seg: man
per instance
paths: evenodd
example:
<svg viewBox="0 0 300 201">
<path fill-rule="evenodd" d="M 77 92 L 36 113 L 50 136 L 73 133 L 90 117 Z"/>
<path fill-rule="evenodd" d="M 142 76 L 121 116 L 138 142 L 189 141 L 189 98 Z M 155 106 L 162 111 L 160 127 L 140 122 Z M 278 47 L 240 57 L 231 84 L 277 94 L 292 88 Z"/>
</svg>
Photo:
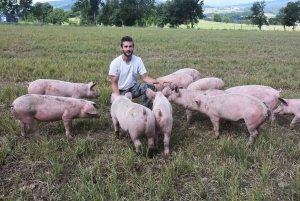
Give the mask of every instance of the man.
<svg viewBox="0 0 300 201">
<path fill-rule="evenodd" d="M 151 101 L 146 95 L 146 89 L 149 88 L 155 91 L 155 87 L 153 83 L 158 83 L 163 85 L 166 81 L 154 79 L 147 75 L 147 71 L 141 58 L 137 56 L 133 55 L 134 46 L 134 42 L 132 38 L 128 36 L 124 36 L 121 40 L 120 48 L 123 54 L 119 56 L 112 61 L 110 65 L 109 74 L 111 82 L 112 91 L 117 94 L 122 95 L 126 94 L 127 92 L 131 92 L 134 99 L 142 95 L 141 104 L 149 108 Z M 138 84 L 137 82 L 139 74 L 144 83 Z"/>
</svg>

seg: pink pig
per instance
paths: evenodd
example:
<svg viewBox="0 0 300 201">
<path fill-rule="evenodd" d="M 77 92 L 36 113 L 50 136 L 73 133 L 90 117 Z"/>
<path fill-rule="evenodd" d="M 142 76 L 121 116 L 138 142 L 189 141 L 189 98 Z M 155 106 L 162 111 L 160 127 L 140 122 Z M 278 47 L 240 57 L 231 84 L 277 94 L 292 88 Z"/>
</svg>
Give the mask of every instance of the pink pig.
<svg viewBox="0 0 300 201">
<path fill-rule="evenodd" d="M 35 134 L 39 134 L 34 121 L 36 119 L 43 122 L 49 122 L 61 120 L 63 121 L 66 131 L 66 135 L 68 138 L 72 138 L 71 132 L 72 120 L 76 118 L 96 118 L 100 117 L 96 109 L 96 105 L 94 102 L 81 99 L 77 99 L 68 97 L 62 97 L 45 95 L 33 94 L 28 94 L 17 98 L 10 107 L 11 107 L 13 116 L 18 120 L 21 131 L 22 136 L 25 136 L 25 128 L 26 124 L 33 130 Z"/>
<path fill-rule="evenodd" d="M 250 95 L 255 97 L 261 100 L 267 105 L 270 110 L 271 114 L 271 121 L 274 122 L 275 118 L 274 111 L 277 105 L 281 90 L 280 91 L 276 90 L 271 87 L 262 85 L 246 85 L 242 86 L 238 86 L 226 89 L 225 91 L 232 93 L 241 93 Z"/>
<path fill-rule="evenodd" d="M 99 94 L 94 90 L 94 85 L 95 87 L 96 83 L 90 82 L 88 84 L 82 83 L 75 83 L 62 81 L 58 80 L 44 79 L 39 79 L 29 83 L 28 89 L 28 93 L 31 94 L 51 95 L 56 96 L 70 97 L 77 98 L 98 98 Z"/>
<path fill-rule="evenodd" d="M 196 110 L 207 115 L 210 119 L 213 125 L 216 137 L 220 136 L 219 135 L 219 127 L 220 119 L 222 119 L 235 122 L 243 119 L 245 123 L 250 134 L 250 137 L 247 145 L 250 146 L 252 145 L 255 139 L 258 134 L 258 129 L 260 125 L 264 123 L 268 116 L 268 109 L 266 105 L 260 100 L 252 96 L 244 94 L 236 94 L 232 93 L 215 96 L 210 96 L 200 95 L 195 98 L 187 108 L 192 110 Z"/>
<path fill-rule="evenodd" d="M 194 82 L 195 81 L 200 79 L 200 72 L 198 70 L 191 68 L 183 68 L 181 69 L 180 69 L 174 72 L 175 73 L 185 73 L 191 76 L 192 76 Z"/>
<path fill-rule="evenodd" d="M 274 111 L 275 116 L 277 114 L 283 115 L 284 114 L 290 115 L 293 114 L 294 116 L 294 117 L 290 125 L 290 129 L 294 129 L 296 124 L 299 123 L 300 119 L 300 99 L 284 99 L 280 98 L 278 99 L 282 102 Z"/>
<path fill-rule="evenodd" d="M 175 74 L 170 74 L 163 77 L 160 77 L 156 79 L 159 80 L 163 80 L 167 82 L 170 82 L 169 87 L 173 89 L 175 85 L 183 88 L 187 88 L 193 81 L 193 77 L 185 73 L 173 73 Z M 158 91 L 162 91 L 165 86 L 159 84 L 155 84 L 156 90 Z"/>
<path fill-rule="evenodd" d="M 208 95 L 213 96 L 230 93 L 222 90 L 213 89 L 209 90 L 202 91 L 194 90 L 182 89 L 178 89 L 178 87 L 175 87 L 175 90 L 173 91 L 168 87 L 167 87 L 163 89 L 162 93 L 167 97 L 169 101 L 173 103 L 181 106 L 185 108 L 186 110 L 186 112 L 187 120 L 190 124 L 193 110 L 187 109 L 187 107 L 193 100 L 193 99 L 199 95 Z"/>
<path fill-rule="evenodd" d="M 153 108 L 152 110 L 155 116 L 156 120 L 156 143 L 158 143 L 158 135 L 161 133 L 165 134 L 164 135 L 164 154 L 168 155 L 169 153 L 169 144 L 173 123 L 172 108 L 170 103 L 166 97 L 160 92 L 155 92 L 152 90 L 148 88 L 146 92 L 147 97 L 151 99 L 154 99 L 153 104 Z"/>
<path fill-rule="evenodd" d="M 111 114 L 112 120 L 117 138 L 119 135 L 119 128 L 121 127 L 124 131 L 129 133 L 131 138 L 134 143 L 137 152 L 139 152 L 141 145 L 140 139 L 143 137 L 147 137 L 149 151 L 148 152 L 148 157 L 153 157 L 154 150 L 155 130 L 155 117 L 153 113 L 150 109 L 143 106 L 139 104 L 132 102 L 132 96 L 130 92 L 123 96 L 112 93 L 111 98 L 112 105 L 111 106 Z"/>
<path fill-rule="evenodd" d="M 264 103 L 258 99 L 254 97 L 248 95 L 242 94 L 231 94 L 231 93 L 214 96 L 204 95 L 204 91 L 199 91 L 183 89 L 179 89 L 176 86 L 173 92 L 168 86 L 162 92 L 168 99 L 171 102 L 182 106 L 186 109 L 188 121 L 189 121 L 193 110 L 195 110 L 205 114 L 209 116 L 214 126 L 216 136 L 219 137 L 219 124 L 220 118 L 232 121 L 236 121 L 240 119 L 244 119 L 248 129 L 250 133 L 250 138 L 248 143 L 249 147 L 253 142 L 255 137 L 258 133 L 257 129 L 265 120 L 268 116 L 268 109 Z M 201 105 L 199 101 L 201 97 Z"/>
<path fill-rule="evenodd" d="M 203 78 L 196 81 L 190 84 L 187 88 L 187 89 L 192 90 L 200 90 L 217 89 L 224 89 L 225 84 L 224 83 L 222 79 L 214 77 L 206 77 L 208 78 Z"/>
</svg>

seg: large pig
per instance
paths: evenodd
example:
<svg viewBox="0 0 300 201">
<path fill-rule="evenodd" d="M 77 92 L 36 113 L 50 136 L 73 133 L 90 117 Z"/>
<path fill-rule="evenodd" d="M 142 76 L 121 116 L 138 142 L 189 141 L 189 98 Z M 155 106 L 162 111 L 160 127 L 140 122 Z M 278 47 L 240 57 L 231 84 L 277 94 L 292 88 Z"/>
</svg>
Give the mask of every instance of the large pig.
<svg viewBox="0 0 300 201">
<path fill-rule="evenodd" d="M 250 146 L 252 145 L 255 139 L 258 134 L 258 129 L 262 123 L 264 123 L 268 116 L 269 110 L 265 104 L 260 100 L 252 96 L 250 96 L 245 94 L 231 93 L 217 96 L 212 96 L 200 95 L 195 98 L 187 108 L 192 110 L 196 110 L 207 115 L 210 119 L 213 125 L 216 137 L 220 136 L 219 135 L 219 124 L 221 119 L 235 122 L 243 119 L 245 123 L 250 134 L 250 137 L 247 145 Z"/>
<path fill-rule="evenodd" d="M 252 145 L 255 139 L 258 134 L 258 129 L 263 122 L 267 119 L 269 110 L 265 104 L 260 100 L 252 96 L 244 94 L 237 94 L 232 93 L 216 96 L 210 96 L 200 95 L 195 98 L 187 108 L 192 110 L 196 110 L 207 115 L 210 119 L 213 125 L 216 137 L 220 136 L 219 135 L 219 124 L 221 119 L 235 122 L 243 119 L 245 123 L 250 134 L 250 137 L 247 145 L 250 146 Z"/>
<path fill-rule="evenodd" d="M 233 93 L 241 93 L 250 95 L 255 97 L 261 100 L 269 107 L 271 114 L 271 121 L 274 122 L 275 118 L 274 111 L 277 105 L 281 90 L 279 91 L 271 87 L 262 85 L 245 85 L 243 86 L 238 86 L 229 88 L 224 91 L 227 91 Z"/>
<path fill-rule="evenodd" d="M 202 78 L 190 84 L 187 88 L 187 89 L 192 90 L 201 90 L 216 89 L 220 89 L 220 90 L 224 89 L 225 84 L 224 83 L 222 79 L 214 77 L 208 77 L 206 78 Z"/>
<path fill-rule="evenodd" d="M 169 84 L 168 86 L 173 89 L 175 85 L 183 88 L 187 88 L 193 81 L 193 78 L 189 75 L 185 73 L 173 73 L 175 74 L 170 74 L 163 77 L 160 77 L 156 79 L 159 80 L 163 80 L 167 82 L 169 82 Z M 165 86 L 159 84 L 155 84 L 155 87 L 157 91 L 162 91 Z"/>
<path fill-rule="evenodd" d="M 68 97 L 62 97 L 45 95 L 33 94 L 28 94 L 17 98 L 10 107 L 11 107 L 13 116 L 18 120 L 21 131 L 22 136 L 25 136 L 25 128 L 26 124 L 33 130 L 35 134 L 39 134 L 35 124 L 35 119 L 44 122 L 49 122 L 61 120 L 63 121 L 65 128 L 67 137 L 72 138 L 71 132 L 72 120 L 76 118 L 97 118 L 100 116 L 96 109 L 96 105 L 94 102 L 81 99 L 72 98 Z"/>
<path fill-rule="evenodd" d="M 284 115 L 282 114 L 290 115 L 294 114 L 294 117 L 290 125 L 290 129 L 294 129 L 296 124 L 299 123 L 300 119 L 300 99 L 284 99 L 280 98 L 278 99 L 282 102 L 274 111 L 275 116 L 277 114 Z"/>
<path fill-rule="evenodd" d="M 185 73 L 193 77 L 193 81 L 199 80 L 200 78 L 200 72 L 198 70 L 191 68 L 184 68 L 180 69 L 174 72 L 175 73 Z"/>
<path fill-rule="evenodd" d="M 155 116 L 156 120 L 156 143 L 158 143 L 158 136 L 160 133 L 164 134 L 164 154 L 168 155 L 169 153 L 169 143 L 171 135 L 173 123 L 172 108 L 170 103 L 166 97 L 160 92 L 155 92 L 152 90 L 148 88 L 146 92 L 147 97 L 151 99 L 154 99 L 153 104 L 152 110 Z"/>
<path fill-rule="evenodd" d="M 169 101 L 173 103 L 181 106 L 185 108 L 186 110 L 187 121 L 190 123 L 192 115 L 192 110 L 188 109 L 187 110 L 187 106 L 193 101 L 193 99 L 199 95 L 206 95 L 213 96 L 230 93 L 222 90 L 213 89 L 209 90 L 200 91 L 196 90 L 180 89 L 176 86 L 174 90 L 173 91 L 168 87 L 164 88 L 162 92 L 168 99 Z"/>
<path fill-rule="evenodd" d="M 154 149 L 155 143 L 154 145 L 155 135 L 155 116 L 151 110 L 139 104 L 132 102 L 132 96 L 130 92 L 123 96 L 112 93 L 111 98 L 112 105 L 111 106 L 111 115 L 116 135 L 119 136 L 119 132 L 120 126 L 124 131 L 129 133 L 131 138 L 134 143 L 137 152 L 139 152 L 141 145 L 140 139 L 143 137 L 147 137 L 149 151 L 148 152 L 148 157 L 153 157 Z"/>
<path fill-rule="evenodd" d="M 56 96 L 70 97 L 82 99 L 80 98 L 98 98 L 99 94 L 94 90 L 94 85 L 95 87 L 96 83 L 90 82 L 86 84 L 84 83 L 75 83 L 49 79 L 39 79 L 29 83 L 28 89 L 28 93 L 31 94 L 51 95 Z"/>
</svg>

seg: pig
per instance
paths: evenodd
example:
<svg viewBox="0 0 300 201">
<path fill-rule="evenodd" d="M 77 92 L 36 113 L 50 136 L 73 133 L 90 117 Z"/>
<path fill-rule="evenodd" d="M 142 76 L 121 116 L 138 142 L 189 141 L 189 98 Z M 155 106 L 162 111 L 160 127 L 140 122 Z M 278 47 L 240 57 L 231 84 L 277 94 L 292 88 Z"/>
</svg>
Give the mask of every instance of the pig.
<svg viewBox="0 0 300 201">
<path fill-rule="evenodd" d="M 155 92 L 149 88 L 146 91 L 146 96 L 151 99 L 154 99 L 153 102 L 152 110 L 155 116 L 156 122 L 156 143 L 158 143 L 158 136 L 160 133 L 164 134 L 164 153 L 165 155 L 169 155 L 169 143 L 171 135 L 173 123 L 172 108 L 170 103 L 166 97 L 160 92 Z"/>
<path fill-rule="evenodd" d="M 256 98 L 249 95 L 243 94 L 225 93 L 221 95 L 213 96 L 205 95 L 203 91 L 199 91 L 183 89 L 179 89 L 176 86 L 173 92 L 169 87 L 165 87 L 162 92 L 168 99 L 171 102 L 182 106 L 186 109 L 188 121 L 189 121 L 192 111 L 198 111 L 205 114 L 209 116 L 214 126 L 216 138 L 219 136 L 219 122 L 220 118 L 231 121 L 236 121 L 243 118 L 245 122 L 250 133 L 250 138 L 248 142 L 248 146 L 252 146 L 254 139 L 258 133 L 257 129 L 265 120 L 268 117 L 269 113 L 268 107 L 260 100 Z M 198 102 L 199 104 L 198 97 L 202 97 L 203 100 L 200 107 L 197 103 Z M 225 105 L 223 110 L 222 105 Z"/>
<path fill-rule="evenodd" d="M 86 84 L 84 83 L 75 83 L 49 79 L 38 79 L 28 84 L 28 94 L 37 94 L 46 95 L 59 96 L 76 98 L 80 99 L 85 98 L 98 98 L 99 94 L 94 90 L 94 87 L 97 83 L 90 82 Z"/>
<path fill-rule="evenodd" d="M 250 95 L 255 97 L 263 101 L 269 108 L 271 113 L 270 117 L 271 121 L 272 124 L 275 120 L 274 110 L 275 110 L 278 103 L 279 98 L 281 90 L 279 90 L 279 91 L 271 87 L 262 85 L 244 85 L 242 86 L 238 86 L 229 88 L 225 90 L 225 91 L 233 93 L 241 93 Z"/>
<path fill-rule="evenodd" d="M 180 89 L 176 86 L 174 90 L 173 91 L 168 87 L 164 88 L 162 92 L 168 99 L 169 101 L 173 103 L 181 106 L 185 108 L 186 110 L 187 123 L 191 123 L 192 111 L 192 110 L 186 108 L 189 103 L 196 97 L 199 95 L 208 95 L 213 96 L 230 93 L 222 90 L 218 90 L 214 89 L 201 91 L 195 90 L 184 89 Z"/>
<path fill-rule="evenodd" d="M 290 129 L 294 129 L 296 124 L 299 123 L 300 119 L 300 99 L 286 99 L 278 98 L 281 103 L 274 111 L 274 114 L 277 115 L 277 114 L 284 115 L 284 114 L 289 115 L 294 115 L 294 117 L 290 125 Z"/>
<path fill-rule="evenodd" d="M 195 81 L 200 79 L 200 72 L 198 70 L 191 68 L 183 68 L 181 69 L 180 69 L 174 72 L 173 74 L 178 73 L 185 73 L 191 76 L 192 76 L 194 82 Z"/>
<path fill-rule="evenodd" d="M 203 92 L 203 95 L 216 96 L 231 93 L 223 90 L 215 89 L 210 89 L 206 90 L 200 91 Z"/>
<path fill-rule="evenodd" d="M 225 84 L 224 83 L 222 79 L 214 77 L 208 77 L 206 78 L 202 78 L 190 84 L 187 88 L 187 89 L 192 90 L 201 90 L 216 89 L 220 89 L 220 90 L 224 89 Z"/>
<path fill-rule="evenodd" d="M 161 77 L 157 78 L 157 80 L 163 80 L 167 82 L 169 82 L 169 87 L 173 90 L 175 85 L 183 88 L 187 88 L 193 81 L 193 78 L 189 75 L 185 73 L 174 73 L 176 74 L 171 74 Z M 165 86 L 156 83 L 155 85 L 156 91 L 162 91 Z"/>
<path fill-rule="evenodd" d="M 268 117 L 269 110 L 267 106 L 260 100 L 252 96 L 244 94 L 232 93 L 216 96 L 212 96 L 200 95 L 193 99 L 193 100 L 187 107 L 188 109 L 195 110 L 207 115 L 210 119 L 213 125 L 215 133 L 215 138 L 219 137 L 219 128 L 220 120 L 222 119 L 235 122 L 243 119 L 245 123 L 250 134 L 250 137 L 248 141 L 247 146 L 252 146 L 255 139 L 258 134 L 258 129 L 265 121 Z"/>
<path fill-rule="evenodd" d="M 96 103 L 90 101 L 68 97 L 62 97 L 46 95 L 32 94 L 28 94 L 19 97 L 13 101 L 14 102 L 10 105 L 13 116 L 18 120 L 18 123 L 21 130 L 21 135 L 24 136 L 26 135 L 25 130 L 26 123 L 33 132 L 38 136 L 39 132 L 35 124 L 35 119 L 44 122 L 50 122 L 62 120 L 66 131 L 66 136 L 71 139 L 73 137 L 71 133 L 72 120 L 78 118 L 99 118 L 100 116 L 96 109 L 97 107 Z"/>
<path fill-rule="evenodd" d="M 132 102 L 132 94 L 129 92 L 124 95 L 117 95 L 116 93 L 112 93 L 111 98 L 112 105 L 111 106 L 111 116 L 114 127 L 115 133 L 118 138 L 119 134 L 119 128 L 121 127 L 124 131 L 129 133 L 131 138 L 134 143 L 136 150 L 137 154 L 140 150 L 141 144 L 140 140 L 142 137 L 146 137 L 148 142 L 148 156 L 153 158 L 155 142 L 155 117 L 152 111 L 148 108 L 136 103 Z"/>
</svg>

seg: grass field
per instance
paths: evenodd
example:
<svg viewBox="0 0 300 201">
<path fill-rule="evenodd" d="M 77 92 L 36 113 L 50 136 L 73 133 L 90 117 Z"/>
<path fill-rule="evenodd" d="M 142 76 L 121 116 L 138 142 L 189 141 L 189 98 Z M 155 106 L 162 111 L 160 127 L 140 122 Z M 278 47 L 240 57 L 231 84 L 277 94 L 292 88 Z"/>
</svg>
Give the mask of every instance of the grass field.
<svg viewBox="0 0 300 201">
<path fill-rule="evenodd" d="M 135 148 L 128 134 L 123 132 L 119 140 L 115 138 L 110 116 L 110 84 L 107 78 L 109 63 L 121 53 L 118 46 L 121 36 L 130 35 L 135 39 L 135 54 L 142 58 L 150 76 L 157 77 L 169 74 L 181 68 L 188 67 L 195 68 L 201 72 L 201 77 L 219 77 L 225 82 L 226 88 L 239 85 L 256 84 L 267 85 L 277 89 L 282 89 L 281 98 L 300 98 L 299 68 L 300 64 L 299 32 L 287 31 L 247 31 L 235 29 L 168 29 L 146 28 L 78 27 L 66 26 L 33 26 L 0 24 L 0 165 L 0 200 L 164 200 L 300 200 L 300 129 L 290 130 L 289 125 L 293 116 L 279 116 L 272 126 L 268 121 L 263 124 L 252 148 L 246 148 L 249 134 L 244 123 L 234 123 L 222 122 L 220 126 L 220 138 L 216 140 L 210 120 L 204 115 L 194 112 L 191 124 L 186 123 L 183 108 L 173 105 L 174 123 L 170 146 L 170 156 L 163 156 L 163 141 L 159 142 L 159 152 L 152 160 L 146 157 L 147 146 L 144 140 L 141 154 L 135 154 Z M 18 97 L 27 93 L 26 82 L 41 78 L 48 78 L 74 82 L 97 82 L 95 89 L 100 93 L 100 97 L 94 100 L 99 106 L 98 110 L 101 115 L 100 119 L 78 119 L 73 121 L 74 140 L 67 140 L 62 122 L 38 122 L 41 137 L 30 135 L 22 138 L 20 131 L 9 110 L 9 105 Z"/>
</svg>

